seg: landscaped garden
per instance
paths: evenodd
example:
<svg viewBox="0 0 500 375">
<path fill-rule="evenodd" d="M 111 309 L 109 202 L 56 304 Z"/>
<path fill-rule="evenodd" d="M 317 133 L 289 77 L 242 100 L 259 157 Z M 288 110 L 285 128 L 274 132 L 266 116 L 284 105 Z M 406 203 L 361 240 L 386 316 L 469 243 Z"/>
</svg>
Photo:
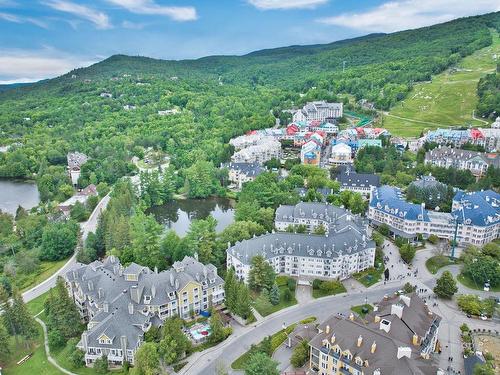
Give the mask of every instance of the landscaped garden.
<svg viewBox="0 0 500 375">
<path fill-rule="evenodd" d="M 433 274 L 436 274 L 440 268 L 450 265 L 457 264 L 457 261 L 450 258 L 450 257 L 443 255 L 436 255 L 426 260 L 425 264 L 427 269 Z"/>
<path fill-rule="evenodd" d="M 296 282 L 293 278 L 286 276 L 277 276 L 275 280 L 275 284 L 279 293 L 279 301 L 277 297 L 276 288 L 271 288 L 271 292 L 269 292 L 265 289 L 259 293 L 255 292 L 253 294 L 255 298 L 253 305 L 260 315 L 265 316 L 269 315 L 280 310 L 297 304 L 297 301 L 295 297 Z"/>
<path fill-rule="evenodd" d="M 317 279 L 313 279 L 313 289 L 312 294 L 314 298 L 319 298 L 342 293 L 346 292 L 346 289 L 343 284 L 339 281 L 334 280 L 332 281 L 328 281 Z"/>
</svg>

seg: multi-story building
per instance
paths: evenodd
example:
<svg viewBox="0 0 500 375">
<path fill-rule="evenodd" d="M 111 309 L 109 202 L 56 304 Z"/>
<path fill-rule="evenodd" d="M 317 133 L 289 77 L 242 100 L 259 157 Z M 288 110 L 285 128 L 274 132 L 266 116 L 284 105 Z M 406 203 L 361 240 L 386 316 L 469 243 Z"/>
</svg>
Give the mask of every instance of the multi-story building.
<svg viewBox="0 0 500 375">
<path fill-rule="evenodd" d="M 344 143 L 338 143 L 331 147 L 331 151 L 330 155 L 329 160 L 330 165 L 337 166 L 344 166 L 353 164 L 352 152 L 352 148 L 348 145 Z"/>
<path fill-rule="evenodd" d="M 213 265 L 204 265 L 191 257 L 185 257 L 181 262 L 175 262 L 172 268 L 161 272 L 133 263 L 126 267 L 122 266 L 116 257 L 110 255 L 102 262 L 96 261 L 88 265 L 78 264 L 64 275 L 69 294 L 73 299 L 82 317 L 87 323 L 87 328 L 77 346 L 85 352 L 85 361 L 87 366 L 92 366 L 96 359 L 106 355 L 111 366 L 122 366 L 124 361 L 134 364 L 134 356 L 143 341 L 144 335 L 152 325 L 161 325 L 162 321 L 169 317 L 178 316 L 182 318 L 188 318 L 224 302 L 224 282 Z"/>
<path fill-rule="evenodd" d="M 431 311 L 425 303 L 415 294 L 396 296 L 382 300 L 375 308 L 373 312 L 369 314 L 363 319 L 356 317 L 352 314 L 347 318 L 336 315 L 330 318 L 318 326 L 318 333 L 310 342 L 310 356 L 309 366 L 312 373 L 320 375 L 428 375 L 432 374 L 444 375 L 444 372 L 432 363 L 431 358 L 436 349 L 437 340 L 441 317 Z"/>
<path fill-rule="evenodd" d="M 275 228 L 279 231 L 287 231 L 290 226 L 296 226 L 301 225 L 305 226 L 308 232 L 312 233 L 320 227 L 323 227 L 326 233 L 343 231 L 348 227 L 355 227 L 359 233 L 366 233 L 366 223 L 359 215 L 354 215 L 347 210 L 327 203 L 311 202 L 302 202 L 295 205 L 280 205 L 277 209 L 275 215 Z"/>
<path fill-rule="evenodd" d="M 461 147 L 466 143 L 470 142 L 470 134 L 468 130 L 461 130 L 441 129 L 437 129 L 428 132 L 425 136 L 427 142 L 431 142 L 436 143 L 440 145 L 447 145 L 457 147 Z"/>
<path fill-rule="evenodd" d="M 474 128 L 463 130 L 437 129 L 433 131 L 429 131 L 423 139 L 427 142 L 432 142 L 444 146 L 450 146 L 459 148 L 468 143 L 483 146 L 487 152 L 494 152 L 500 150 L 500 126 L 497 128 L 494 122 L 490 128 Z"/>
<path fill-rule="evenodd" d="M 238 277 L 243 280 L 247 281 L 252 258 L 258 255 L 263 256 L 272 266 L 276 273 L 302 278 L 345 279 L 358 272 L 374 266 L 375 256 L 375 243 L 369 239 L 366 232 L 367 226 L 362 219 L 343 209 L 322 203 L 300 203 L 295 206 L 279 206 L 276 215 L 276 227 L 285 228 L 291 225 L 305 225 L 310 232 L 322 225 L 327 231 L 325 235 L 289 233 L 285 232 L 270 233 L 239 242 L 227 248 L 227 267 L 233 266 Z"/>
<path fill-rule="evenodd" d="M 477 131 L 481 134 L 474 139 L 472 143 L 479 145 L 484 147 L 487 152 L 495 152 L 500 151 L 500 128 L 478 128 Z"/>
<path fill-rule="evenodd" d="M 310 140 L 301 147 L 301 151 L 300 158 L 302 164 L 314 165 L 319 166 L 321 159 L 321 152 L 322 150 L 320 145 L 314 140 Z"/>
<path fill-rule="evenodd" d="M 452 240 L 456 239 L 458 243 L 465 243 L 477 245 L 483 245 L 500 237 L 500 194 L 490 190 L 470 193 L 458 192 L 453 199 L 452 213 L 430 211 L 426 209 L 424 204 L 420 205 L 406 202 L 399 188 L 383 186 L 373 190 L 368 213 L 368 218 L 373 226 L 387 225 L 393 235 L 403 237 L 415 241 L 420 233 L 424 238 L 433 234 L 443 239 Z"/>
<path fill-rule="evenodd" d="M 496 118 L 495 122 L 491 124 L 491 128 L 494 129 L 500 129 L 500 116 Z"/>
<path fill-rule="evenodd" d="M 239 163 L 258 163 L 262 164 L 269 160 L 273 158 L 279 159 L 281 156 L 281 143 L 274 139 L 268 139 L 261 143 L 251 146 L 245 148 L 240 150 L 233 154 L 231 158 L 232 162 Z"/>
<path fill-rule="evenodd" d="M 483 176 L 486 173 L 489 166 L 500 168 L 500 156 L 497 154 L 491 154 L 445 147 L 440 147 L 427 152 L 426 151 L 424 163 L 446 168 L 451 167 L 462 170 L 469 170 L 474 176 L 479 177 Z"/>
<path fill-rule="evenodd" d="M 325 101 L 315 101 L 307 103 L 302 109 L 296 111 L 293 115 L 293 121 L 311 121 L 315 120 L 323 122 L 329 119 L 335 119 L 339 118 L 343 116 L 343 103 L 329 103 Z"/>
<path fill-rule="evenodd" d="M 234 150 L 238 151 L 251 146 L 254 146 L 272 139 L 272 137 L 265 135 L 260 132 L 252 132 L 252 133 L 244 135 L 232 139 L 228 142 L 236 149 Z"/>
<path fill-rule="evenodd" d="M 345 166 L 340 168 L 340 171 L 336 178 L 336 179 L 340 184 L 340 191 L 348 190 L 362 194 L 363 196 L 370 197 L 372 189 L 380 186 L 380 177 L 374 174 L 370 174 L 358 173 L 350 166 Z"/>
<path fill-rule="evenodd" d="M 257 176 L 266 170 L 259 164 L 255 163 L 233 163 L 231 162 L 226 165 L 223 165 L 223 167 L 228 168 L 228 177 L 231 183 L 235 184 L 238 189 L 241 189 L 244 183 L 255 180 Z"/>
<path fill-rule="evenodd" d="M 81 171 L 81 166 L 88 161 L 88 156 L 82 153 L 78 152 L 72 152 L 67 154 L 67 169 L 73 186 L 77 186 Z"/>
</svg>

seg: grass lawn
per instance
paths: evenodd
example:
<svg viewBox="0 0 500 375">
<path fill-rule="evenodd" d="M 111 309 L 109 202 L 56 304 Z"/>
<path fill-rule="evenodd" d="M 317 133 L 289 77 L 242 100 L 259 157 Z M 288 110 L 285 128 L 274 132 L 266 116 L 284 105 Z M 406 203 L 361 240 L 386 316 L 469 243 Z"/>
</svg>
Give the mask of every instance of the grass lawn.
<svg viewBox="0 0 500 375">
<path fill-rule="evenodd" d="M 298 323 L 295 323 L 277 332 L 271 336 L 271 349 L 273 353 L 286 339 L 288 335 L 294 330 Z M 233 362 L 230 367 L 235 370 L 244 370 L 246 365 L 252 354 L 250 351 L 247 351 Z M 309 317 L 300 321 L 299 324 L 307 324 L 316 321 L 316 317 Z"/>
<path fill-rule="evenodd" d="M 416 84 L 406 99 L 394 106 L 389 113 L 383 117 L 383 127 L 387 128 L 393 135 L 404 136 L 419 136 L 421 132 L 442 127 L 464 125 L 485 126 L 484 122 L 473 119 L 472 114 L 477 104 L 477 83 L 482 76 L 495 71 L 496 65 L 492 55 L 500 53 L 500 41 L 498 33 L 493 32 L 493 44 L 476 52 L 460 61 L 456 69 L 448 70 L 433 77 L 432 82 Z"/>
<path fill-rule="evenodd" d="M 450 257 L 442 255 L 437 255 L 427 259 L 425 264 L 427 269 L 433 274 L 436 274 L 440 268 L 444 267 L 449 265 L 456 264 L 456 261 L 450 259 Z"/>
<path fill-rule="evenodd" d="M 26 304 L 28 310 L 32 315 L 36 315 L 44 309 L 44 305 L 46 300 L 48 297 L 48 292 L 47 292 L 32 300 Z"/>
<path fill-rule="evenodd" d="M 478 290 L 483 290 L 483 285 L 477 284 L 471 279 L 467 276 L 462 274 L 457 275 L 457 280 L 463 285 L 471 289 Z M 495 287 L 491 286 L 490 288 L 490 292 L 500 292 L 500 285 Z"/>
<path fill-rule="evenodd" d="M 291 290 L 291 297 L 289 301 L 286 301 L 284 297 L 285 292 L 288 288 L 287 283 L 290 278 L 295 284 L 295 280 L 286 276 L 278 276 L 276 279 L 276 283 L 280 291 L 280 301 L 277 305 L 273 305 L 268 301 L 258 297 L 260 297 L 258 293 L 253 293 L 253 297 L 254 301 L 253 305 L 260 315 L 265 316 L 269 315 L 280 310 L 297 304 L 297 301 L 295 297 L 295 292 Z"/>
<path fill-rule="evenodd" d="M 373 311 L 373 306 L 370 304 L 364 304 L 362 305 L 353 306 L 352 305 L 351 310 L 363 318 L 368 314 Z M 367 314 L 363 312 L 363 309 L 365 306 L 368 310 Z"/>
<path fill-rule="evenodd" d="M 39 336 L 32 347 L 27 350 L 22 344 L 17 348 L 13 337 L 10 342 L 12 353 L 10 361 L 2 365 L 2 373 L 8 375 L 26 375 L 30 374 L 37 375 L 58 375 L 63 374 L 49 362 L 48 362 L 43 344 L 43 335 L 41 326 L 38 325 L 39 329 Z M 19 360 L 29 353 L 33 353 L 33 356 L 20 365 L 16 365 Z"/>
<path fill-rule="evenodd" d="M 27 275 L 20 275 L 16 280 L 17 285 L 21 292 L 28 290 L 34 286 L 49 278 L 66 263 L 68 259 L 58 261 L 54 262 L 46 262 L 48 261 L 41 262 L 39 269 L 34 273 Z"/>
<path fill-rule="evenodd" d="M 312 294 L 313 298 L 320 298 L 332 295 L 334 295 L 346 292 L 346 289 L 343 284 L 339 281 L 326 281 L 326 285 L 331 285 L 331 287 L 326 288 L 316 287 L 315 289 L 315 284 L 313 281 L 313 289 Z M 320 281 L 320 284 L 324 282 L 325 281 Z M 317 281 L 316 284 L 318 284 Z"/>
<path fill-rule="evenodd" d="M 366 270 L 360 272 L 353 275 L 354 279 L 355 279 L 361 283 L 366 287 L 368 287 L 380 281 L 382 278 L 384 267 L 376 268 L 373 267 Z"/>
</svg>

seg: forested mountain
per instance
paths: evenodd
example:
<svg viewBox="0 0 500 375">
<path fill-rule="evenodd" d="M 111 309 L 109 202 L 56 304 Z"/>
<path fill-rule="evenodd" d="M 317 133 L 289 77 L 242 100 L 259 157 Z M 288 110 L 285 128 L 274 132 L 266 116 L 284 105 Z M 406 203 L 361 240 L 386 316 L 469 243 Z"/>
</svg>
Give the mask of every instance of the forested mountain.
<svg viewBox="0 0 500 375">
<path fill-rule="evenodd" d="M 208 161 L 214 166 L 228 159 L 231 151 L 227 143 L 230 138 L 252 129 L 266 127 L 275 123 L 271 112 L 279 116 L 282 109 L 296 106 L 313 99 L 335 100 L 339 94 L 353 94 L 356 99 L 365 98 L 375 102 L 378 108 L 387 109 L 410 91 L 414 82 L 427 80 L 476 50 L 491 44 L 491 28 L 500 30 L 500 12 L 460 19 L 434 26 L 389 34 L 377 34 L 323 45 L 295 46 L 259 51 L 242 56 L 212 56 L 195 60 L 167 61 L 148 58 L 117 55 L 86 68 L 78 69 L 58 78 L 10 90 L 0 93 L 0 144 L 20 144 L 0 156 L 0 177 L 37 178 L 43 199 L 62 199 L 65 186 L 64 168 L 66 151 L 77 150 L 87 153 L 93 160 L 84 166 L 82 184 L 104 181 L 112 184 L 118 177 L 133 171 L 130 156 L 140 155 L 142 147 L 156 146 L 169 154 L 181 178 L 195 162 Z M 179 108 L 179 115 L 159 116 L 157 111 Z M 112 93 L 112 98 L 100 97 L 103 92 Z M 135 109 L 125 110 L 125 105 L 133 105 Z"/>
</svg>

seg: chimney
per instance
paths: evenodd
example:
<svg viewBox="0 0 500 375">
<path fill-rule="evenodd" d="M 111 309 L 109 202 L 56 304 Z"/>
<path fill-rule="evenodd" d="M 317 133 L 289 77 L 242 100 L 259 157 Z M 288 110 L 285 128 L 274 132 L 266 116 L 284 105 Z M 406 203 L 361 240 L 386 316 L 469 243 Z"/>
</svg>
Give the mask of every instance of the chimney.
<svg viewBox="0 0 500 375">
<path fill-rule="evenodd" d="M 93 283 L 92 281 L 88 281 L 88 289 L 89 291 L 93 291 Z"/>
<path fill-rule="evenodd" d="M 351 312 L 349 316 L 349 320 L 354 321 L 354 314 Z"/>
<path fill-rule="evenodd" d="M 363 340 L 362 336 L 360 334 L 357 340 L 357 347 L 361 347 Z"/>
<path fill-rule="evenodd" d="M 174 276 L 172 270 L 169 275 L 170 277 L 170 284 L 173 288 L 174 284 Z"/>
<path fill-rule="evenodd" d="M 140 296 L 139 295 L 139 291 L 136 285 L 132 286 L 131 286 L 130 290 L 131 300 L 138 304 Z"/>
<path fill-rule="evenodd" d="M 392 314 L 398 316 L 401 320 L 403 313 L 403 306 L 399 304 L 392 304 L 391 309 L 391 316 Z"/>
<path fill-rule="evenodd" d="M 158 274 L 158 268 L 156 265 L 154 268 L 154 273 L 157 274 Z"/>
<path fill-rule="evenodd" d="M 331 343 L 333 344 L 335 342 L 336 338 L 334 333 L 333 332 L 331 339 Z"/>
<path fill-rule="evenodd" d="M 411 298 L 405 295 L 401 295 L 400 297 L 400 301 L 401 299 L 407 307 L 410 307 L 411 299 Z"/>
<path fill-rule="evenodd" d="M 128 307 L 128 311 L 131 316 L 134 312 L 134 306 L 132 302 L 129 302 Z"/>
<path fill-rule="evenodd" d="M 384 331 L 388 333 L 390 331 L 391 323 L 391 322 L 385 319 L 384 319 L 380 321 L 379 329 Z"/>
<path fill-rule="evenodd" d="M 151 288 L 152 297 L 155 298 L 156 294 L 156 288 L 154 284 Z"/>
<path fill-rule="evenodd" d="M 330 327 L 328 324 L 326 327 L 325 333 L 328 334 L 330 333 Z"/>
<path fill-rule="evenodd" d="M 381 319 L 379 315 L 375 315 L 374 319 L 374 323 L 379 323 Z"/>
<path fill-rule="evenodd" d="M 372 354 L 375 353 L 376 349 L 376 341 L 374 341 L 371 346 L 371 352 Z"/>
<path fill-rule="evenodd" d="M 412 344 L 416 346 L 420 345 L 419 344 L 419 336 L 416 334 L 414 334 L 412 338 Z"/>
<path fill-rule="evenodd" d="M 400 359 L 404 357 L 411 358 L 411 348 L 409 347 L 398 347 L 397 358 L 398 359 Z"/>
<path fill-rule="evenodd" d="M 104 294 L 103 290 L 104 289 L 100 288 L 98 290 L 98 297 L 99 299 L 103 298 Z"/>
<path fill-rule="evenodd" d="M 87 353 L 88 343 L 88 336 L 87 331 L 86 331 L 82 333 L 82 343 L 84 348 L 84 352 Z"/>
<path fill-rule="evenodd" d="M 106 300 L 103 304 L 103 308 L 104 312 L 108 313 L 109 311 L 109 304 Z"/>
<path fill-rule="evenodd" d="M 121 336 L 120 339 L 121 348 L 123 355 L 124 360 L 126 358 L 127 348 L 127 340 L 126 336 Z"/>
</svg>

